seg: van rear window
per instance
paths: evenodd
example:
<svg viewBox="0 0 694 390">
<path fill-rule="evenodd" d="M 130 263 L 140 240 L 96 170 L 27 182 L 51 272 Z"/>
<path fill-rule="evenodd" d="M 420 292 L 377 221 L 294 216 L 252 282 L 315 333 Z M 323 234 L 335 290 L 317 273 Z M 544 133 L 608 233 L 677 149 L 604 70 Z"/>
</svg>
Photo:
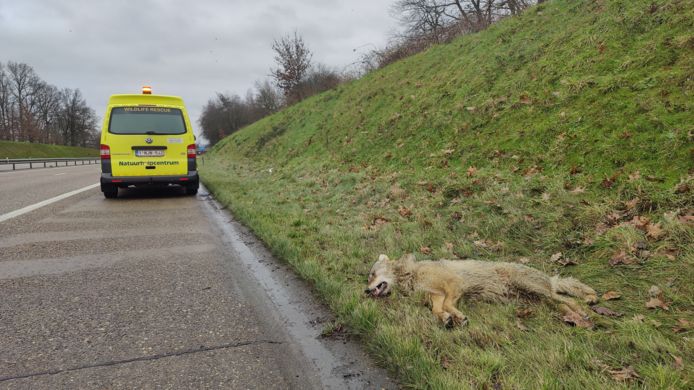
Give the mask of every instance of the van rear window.
<svg viewBox="0 0 694 390">
<path fill-rule="evenodd" d="M 157 107 L 116 107 L 111 110 L 111 115 L 109 123 L 109 132 L 115 134 L 182 134 L 186 132 L 185 124 L 181 110 L 173 108 Z"/>
</svg>

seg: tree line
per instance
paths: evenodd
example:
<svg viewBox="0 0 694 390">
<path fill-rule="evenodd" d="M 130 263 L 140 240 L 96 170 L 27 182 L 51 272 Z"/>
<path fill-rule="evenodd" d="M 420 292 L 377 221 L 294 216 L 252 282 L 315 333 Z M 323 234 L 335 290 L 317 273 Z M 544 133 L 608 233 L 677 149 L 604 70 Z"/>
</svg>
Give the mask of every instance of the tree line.
<svg viewBox="0 0 694 390">
<path fill-rule="evenodd" d="M 46 82 L 39 77 L 31 66 L 24 63 L 10 61 L 6 64 L 0 63 L 0 140 L 90 147 L 98 144 L 98 119 L 93 109 L 88 106 L 79 89 L 59 88 Z"/>
<path fill-rule="evenodd" d="M 302 37 L 296 32 L 273 41 L 274 65 L 270 72 L 269 79 L 259 82 L 243 97 L 219 93 L 206 104 L 199 122 L 204 136 L 213 145 L 226 136 L 266 116 L 318 93 L 331 89 L 344 82 L 349 81 L 401 59 L 425 50 L 435 44 L 446 43 L 461 35 L 481 31 L 502 18 L 517 15 L 532 5 L 544 2 L 544 0 L 396 0 L 393 7 L 400 20 L 403 31 L 392 38 L 386 47 L 368 52 L 359 61 L 359 69 L 352 73 L 337 72 L 324 65 L 312 63 L 312 53 Z"/>
<path fill-rule="evenodd" d="M 272 46 L 274 54 L 275 67 L 270 70 L 269 78 L 261 81 L 256 81 L 254 89 L 248 91 L 245 97 L 220 93 L 206 103 L 199 121 L 204 137 L 213 145 L 226 136 L 258 120 L 279 110 L 316 94 L 335 87 L 350 78 L 322 64 L 312 62 L 313 54 L 301 36 L 296 32 L 273 41 Z"/>
</svg>

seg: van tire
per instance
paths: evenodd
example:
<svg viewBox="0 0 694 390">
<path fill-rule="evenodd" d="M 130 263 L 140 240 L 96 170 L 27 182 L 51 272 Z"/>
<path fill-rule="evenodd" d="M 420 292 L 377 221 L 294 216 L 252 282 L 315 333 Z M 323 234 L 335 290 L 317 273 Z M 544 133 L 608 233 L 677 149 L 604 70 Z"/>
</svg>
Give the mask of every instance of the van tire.
<svg viewBox="0 0 694 390">
<path fill-rule="evenodd" d="M 109 199 L 113 199 L 117 198 L 118 194 L 118 187 L 117 187 L 113 185 L 106 187 L 102 187 L 102 190 L 105 198 Z"/>
<path fill-rule="evenodd" d="M 196 185 L 197 186 L 187 186 L 185 189 L 186 194 L 189 195 L 196 195 L 198 192 L 198 188 L 200 188 Z"/>
</svg>

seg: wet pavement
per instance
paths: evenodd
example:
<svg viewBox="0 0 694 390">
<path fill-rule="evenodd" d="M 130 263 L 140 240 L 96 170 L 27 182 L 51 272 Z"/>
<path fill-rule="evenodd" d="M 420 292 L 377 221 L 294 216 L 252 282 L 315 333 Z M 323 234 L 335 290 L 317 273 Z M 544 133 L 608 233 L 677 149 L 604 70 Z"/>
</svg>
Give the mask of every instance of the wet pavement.
<svg viewBox="0 0 694 390">
<path fill-rule="evenodd" d="M 396 388 L 383 370 L 377 368 L 354 340 L 321 338 L 322 327 L 332 319 L 330 312 L 312 296 L 309 288 L 281 263 L 274 259 L 258 240 L 215 203 L 203 189 L 197 197 L 185 196 L 179 188 L 151 190 L 135 189 L 121 190 L 120 199 L 105 200 L 97 187 L 0 223 L 0 389 L 111 388 Z M 2 186 L 3 197 L 16 197 L 21 194 L 8 194 Z"/>
</svg>

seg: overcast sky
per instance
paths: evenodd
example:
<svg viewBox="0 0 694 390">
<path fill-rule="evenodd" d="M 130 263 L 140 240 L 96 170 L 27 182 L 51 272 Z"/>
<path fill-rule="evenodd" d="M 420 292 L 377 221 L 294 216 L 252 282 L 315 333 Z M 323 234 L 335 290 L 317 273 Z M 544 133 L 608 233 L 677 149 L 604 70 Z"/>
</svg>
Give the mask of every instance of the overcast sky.
<svg viewBox="0 0 694 390">
<path fill-rule="evenodd" d="M 297 30 L 314 53 L 314 60 L 340 70 L 359 59 L 359 54 L 384 45 L 398 25 L 389 9 L 394 0 L 258 0 L 254 1 L 222 0 L 0 0 L 0 62 L 15 61 L 31 64 L 42 79 L 59 87 L 80 88 L 89 104 L 101 116 L 109 95 L 119 93 L 139 93 L 141 85 L 152 85 L 154 93 L 178 95 L 184 98 L 196 127 L 201 108 L 215 92 L 231 92 L 243 96 L 256 80 L 265 79 L 273 63 L 272 40 Z"/>
</svg>

